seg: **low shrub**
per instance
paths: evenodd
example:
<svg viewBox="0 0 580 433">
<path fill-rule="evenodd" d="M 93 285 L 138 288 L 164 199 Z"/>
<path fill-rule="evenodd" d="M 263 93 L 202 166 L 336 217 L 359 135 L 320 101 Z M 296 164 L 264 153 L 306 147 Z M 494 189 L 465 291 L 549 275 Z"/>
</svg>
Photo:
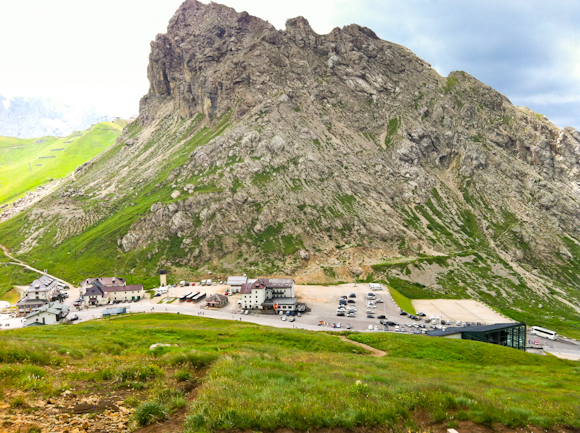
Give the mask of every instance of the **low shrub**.
<svg viewBox="0 0 580 433">
<path fill-rule="evenodd" d="M 189 371 L 183 370 L 181 370 L 174 374 L 175 379 L 179 382 L 183 382 L 188 381 L 191 379 L 191 374 Z"/>
<path fill-rule="evenodd" d="M 25 398 L 23 396 L 22 396 L 15 397 L 10 406 L 13 408 L 20 407 L 24 407 L 28 406 L 28 405 Z"/>
<path fill-rule="evenodd" d="M 117 373 L 117 377 L 121 382 L 140 381 L 144 381 L 158 377 L 164 375 L 164 371 L 158 367 L 154 365 L 149 365 L 145 366 L 141 365 L 135 365 L 120 371 Z"/>
<path fill-rule="evenodd" d="M 142 404 L 137 407 L 134 413 L 134 418 L 139 426 L 147 426 L 155 422 L 167 420 L 169 412 L 165 406 L 158 402 L 154 401 L 150 401 Z"/>
<path fill-rule="evenodd" d="M 179 365 L 184 366 L 189 365 L 194 368 L 199 369 L 207 367 L 217 360 L 218 356 L 217 354 L 204 352 L 194 350 L 186 353 L 175 353 L 170 355 L 168 359 L 168 364 L 175 366 Z"/>
</svg>

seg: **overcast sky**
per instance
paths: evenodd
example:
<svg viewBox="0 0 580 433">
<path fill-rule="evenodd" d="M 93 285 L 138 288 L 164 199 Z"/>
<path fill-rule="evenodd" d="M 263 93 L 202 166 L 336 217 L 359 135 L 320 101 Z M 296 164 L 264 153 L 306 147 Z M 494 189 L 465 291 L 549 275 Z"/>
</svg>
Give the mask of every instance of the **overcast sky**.
<svg viewBox="0 0 580 433">
<path fill-rule="evenodd" d="M 504 94 L 516 105 L 523 105 L 548 116 L 557 126 L 580 126 L 580 2 L 573 0 L 472 0 L 296 0 L 285 2 L 266 0 L 222 0 L 239 11 L 244 10 L 269 21 L 278 28 L 283 28 L 286 19 L 301 15 L 308 19 L 316 32 L 326 34 L 334 27 L 355 23 L 371 28 L 382 38 L 408 47 L 444 75 L 454 70 L 464 70 Z M 124 116 L 138 113 L 138 101 L 148 90 L 146 71 L 151 42 L 157 33 L 164 33 L 169 20 L 182 0 L 0 0 L 0 96 L 51 96 L 75 103 L 94 104 L 106 114 Z"/>
</svg>

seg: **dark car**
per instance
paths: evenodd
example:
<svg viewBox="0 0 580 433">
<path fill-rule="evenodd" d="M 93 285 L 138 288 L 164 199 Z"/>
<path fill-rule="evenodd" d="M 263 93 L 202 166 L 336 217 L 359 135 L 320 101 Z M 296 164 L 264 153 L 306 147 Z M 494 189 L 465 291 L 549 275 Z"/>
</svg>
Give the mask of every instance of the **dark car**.
<svg viewBox="0 0 580 433">
<path fill-rule="evenodd" d="M 388 321 L 385 323 L 389 326 L 397 326 L 397 323 L 392 321 Z"/>
<path fill-rule="evenodd" d="M 483 325 L 479 322 L 477 322 L 476 326 L 481 326 Z"/>
<path fill-rule="evenodd" d="M 343 312 L 337 312 L 337 316 L 345 316 L 345 313 Z"/>
<path fill-rule="evenodd" d="M 73 321 L 75 321 L 79 319 L 78 315 L 74 314 L 76 315 L 72 315 L 74 316 L 70 317 L 69 321 L 70 319 L 71 323 Z"/>
<path fill-rule="evenodd" d="M 350 299 L 346 302 L 353 304 L 357 302 L 356 301 L 352 299 Z"/>
<path fill-rule="evenodd" d="M 430 323 L 431 320 L 429 319 L 425 319 L 425 323 Z"/>
<path fill-rule="evenodd" d="M 374 315 L 368 314 L 367 317 L 368 318 L 374 319 L 376 317 Z"/>
<path fill-rule="evenodd" d="M 426 314 L 422 312 L 418 312 L 417 315 L 421 317 L 427 316 L 426 315 Z"/>
<path fill-rule="evenodd" d="M 356 294 L 354 293 L 352 293 L 348 296 L 351 298 L 356 298 Z"/>
<path fill-rule="evenodd" d="M 376 317 L 379 319 L 386 319 L 386 316 L 384 315 L 380 315 Z"/>
<path fill-rule="evenodd" d="M 339 302 L 340 305 L 346 305 L 347 303 L 348 302 L 344 299 L 340 299 Z"/>
<path fill-rule="evenodd" d="M 190 284 L 191 283 L 187 282 L 186 281 L 185 286 L 190 286 Z"/>
<path fill-rule="evenodd" d="M 400 315 L 406 316 L 407 314 L 408 316 L 408 313 L 402 310 L 401 309 Z"/>
</svg>

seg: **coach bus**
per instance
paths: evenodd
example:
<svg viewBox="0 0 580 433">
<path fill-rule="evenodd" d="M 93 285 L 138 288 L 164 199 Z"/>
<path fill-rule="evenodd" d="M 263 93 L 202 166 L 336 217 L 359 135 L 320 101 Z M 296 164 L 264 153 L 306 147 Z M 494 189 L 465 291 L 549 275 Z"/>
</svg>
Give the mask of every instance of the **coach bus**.
<svg viewBox="0 0 580 433">
<path fill-rule="evenodd" d="M 201 301 L 206 297 L 206 293 L 204 292 L 200 293 L 198 293 L 192 300 L 192 302 L 196 303 Z"/>
<path fill-rule="evenodd" d="M 199 293 L 197 290 L 196 292 L 192 292 L 187 296 L 186 301 L 188 302 L 192 302 L 193 300 Z"/>
<path fill-rule="evenodd" d="M 183 302 L 187 300 L 185 299 L 193 292 L 189 292 L 185 294 L 179 298 L 179 302 Z"/>
<path fill-rule="evenodd" d="M 551 340 L 555 340 L 557 336 L 556 332 L 540 327 L 534 326 L 532 327 L 531 328 L 532 334 L 533 334 L 540 337 L 546 338 Z"/>
</svg>

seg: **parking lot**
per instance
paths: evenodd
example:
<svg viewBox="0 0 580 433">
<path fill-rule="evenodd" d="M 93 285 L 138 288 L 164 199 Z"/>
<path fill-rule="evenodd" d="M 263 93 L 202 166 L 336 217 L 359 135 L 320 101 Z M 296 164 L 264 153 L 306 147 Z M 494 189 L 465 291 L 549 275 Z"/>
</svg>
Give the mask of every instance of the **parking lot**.
<svg viewBox="0 0 580 433">
<path fill-rule="evenodd" d="M 412 303 L 416 311 L 421 311 L 425 313 L 427 317 L 436 316 L 454 323 L 457 321 L 464 322 L 478 322 L 483 324 L 510 323 L 515 322 L 501 315 L 484 304 L 474 300 L 430 299 L 432 300 L 413 300 Z"/>
<path fill-rule="evenodd" d="M 369 284 L 364 283 L 355 285 L 351 283 L 347 284 L 329 286 L 317 285 L 296 285 L 295 290 L 300 302 L 304 302 L 312 311 L 296 320 L 314 325 L 324 321 L 326 327 L 330 327 L 334 324 L 341 323 L 341 327 L 345 328 L 346 324 L 350 324 L 353 330 L 361 331 L 368 330 L 368 325 L 376 326 L 382 331 L 383 327 L 379 322 L 378 315 L 384 315 L 388 321 L 405 322 L 404 317 L 399 315 L 400 309 L 392 300 L 387 289 L 373 292 L 381 302 L 376 302 L 376 308 L 367 308 L 367 294 L 371 292 Z M 356 306 L 357 310 L 355 317 L 337 316 L 340 296 L 348 296 L 353 293 L 357 296 L 349 299 L 355 303 L 347 303 L 347 307 L 352 305 Z M 373 311 L 374 319 L 367 318 L 366 310 Z"/>
</svg>

